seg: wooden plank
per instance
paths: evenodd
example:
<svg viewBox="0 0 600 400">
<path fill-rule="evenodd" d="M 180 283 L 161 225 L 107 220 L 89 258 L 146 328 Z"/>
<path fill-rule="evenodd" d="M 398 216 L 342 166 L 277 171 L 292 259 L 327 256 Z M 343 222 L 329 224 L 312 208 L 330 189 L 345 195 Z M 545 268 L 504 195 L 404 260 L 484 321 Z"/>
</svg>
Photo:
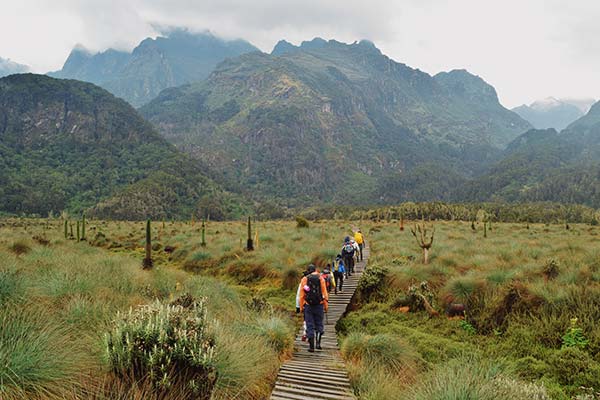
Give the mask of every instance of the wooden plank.
<svg viewBox="0 0 600 400">
<path fill-rule="evenodd" d="M 313 353 L 307 352 L 308 342 L 300 341 L 302 332 L 295 339 L 295 350 L 291 358 L 281 366 L 270 400 L 350 400 L 354 399 L 345 365 L 339 353 L 338 340 L 335 330 L 335 324 L 345 313 L 355 293 L 360 276 L 366 265 L 369 253 L 368 249 L 364 249 L 364 261 L 356 264 L 356 273 L 344 281 L 344 291 L 337 294 L 330 293 L 329 309 L 325 323 L 325 333 L 321 343 L 324 350 L 317 350 Z"/>
</svg>

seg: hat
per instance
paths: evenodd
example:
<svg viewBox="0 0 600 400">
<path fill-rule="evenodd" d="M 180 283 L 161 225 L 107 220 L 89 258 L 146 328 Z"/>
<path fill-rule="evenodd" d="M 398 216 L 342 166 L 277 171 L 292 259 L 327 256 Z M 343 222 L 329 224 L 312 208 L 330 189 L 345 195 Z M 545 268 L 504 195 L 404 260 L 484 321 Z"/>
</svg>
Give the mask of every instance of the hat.
<svg viewBox="0 0 600 400">
<path fill-rule="evenodd" d="M 312 273 L 316 271 L 316 266 L 314 264 L 310 264 L 307 269 L 309 273 Z"/>
<path fill-rule="evenodd" d="M 349 242 L 350 241 L 350 237 L 348 236 L 346 236 L 344 240 L 344 242 Z"/>
</svg>

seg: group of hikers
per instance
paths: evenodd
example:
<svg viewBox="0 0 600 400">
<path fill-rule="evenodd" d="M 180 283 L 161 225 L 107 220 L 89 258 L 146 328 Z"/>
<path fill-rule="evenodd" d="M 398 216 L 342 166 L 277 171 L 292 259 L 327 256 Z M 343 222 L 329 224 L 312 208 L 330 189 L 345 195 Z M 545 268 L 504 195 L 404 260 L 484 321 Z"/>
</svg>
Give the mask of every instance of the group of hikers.
<svg viewBox="0 0 600 400">
<path fill-rule="evenodd" d="M 353 237 L 346 236 L 340 252 L 336 257 L 333 265 L 328 263 L 321 273 L 314 264 L 310 264 L 304 273 L 297 290 L 296 301 L 296 313 L 303 313 L 304 319 L 304 333 L 302 339 L 304 341 L 308 340 L 309 352 L 322 349 L 321 344 L 321 339 L 324 333 L 324 319 L 328 309 L 329 294 L 333 290 L 336 295 L 343 292 L 344 279 L 355 273 L 355 263 L 363 260 L 363 252 L 365 241 L 360 228 L 354 232 Z"/>
</svg>

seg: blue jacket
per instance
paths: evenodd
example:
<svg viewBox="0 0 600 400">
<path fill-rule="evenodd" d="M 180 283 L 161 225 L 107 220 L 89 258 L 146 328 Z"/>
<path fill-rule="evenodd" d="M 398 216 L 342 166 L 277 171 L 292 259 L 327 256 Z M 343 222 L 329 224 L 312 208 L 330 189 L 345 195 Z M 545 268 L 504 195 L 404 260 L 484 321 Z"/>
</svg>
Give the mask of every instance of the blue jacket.
<svg viewBox="0 0 600 400">
<path fill-rule="evenodd" d="M 346 272 L 345 267 L 342 260 L 340 260 L 338 265 L 337 270 L 339 272 L 344 273 Z"/>
</svg>

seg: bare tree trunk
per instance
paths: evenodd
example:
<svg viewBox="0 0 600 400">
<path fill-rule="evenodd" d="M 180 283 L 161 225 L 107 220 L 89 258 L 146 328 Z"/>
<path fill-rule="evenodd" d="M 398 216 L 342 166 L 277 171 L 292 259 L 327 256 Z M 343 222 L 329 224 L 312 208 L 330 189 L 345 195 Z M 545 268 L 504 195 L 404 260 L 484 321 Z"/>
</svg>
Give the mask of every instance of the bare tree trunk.
<svg viewBox="0 0 600 400">
<path fill-rule="evenodd" d="M 429 249 L 427 248 L 423 248 L 423 250 L 424 264 L 428 264 L 429 260 Z"/>
</svg>

